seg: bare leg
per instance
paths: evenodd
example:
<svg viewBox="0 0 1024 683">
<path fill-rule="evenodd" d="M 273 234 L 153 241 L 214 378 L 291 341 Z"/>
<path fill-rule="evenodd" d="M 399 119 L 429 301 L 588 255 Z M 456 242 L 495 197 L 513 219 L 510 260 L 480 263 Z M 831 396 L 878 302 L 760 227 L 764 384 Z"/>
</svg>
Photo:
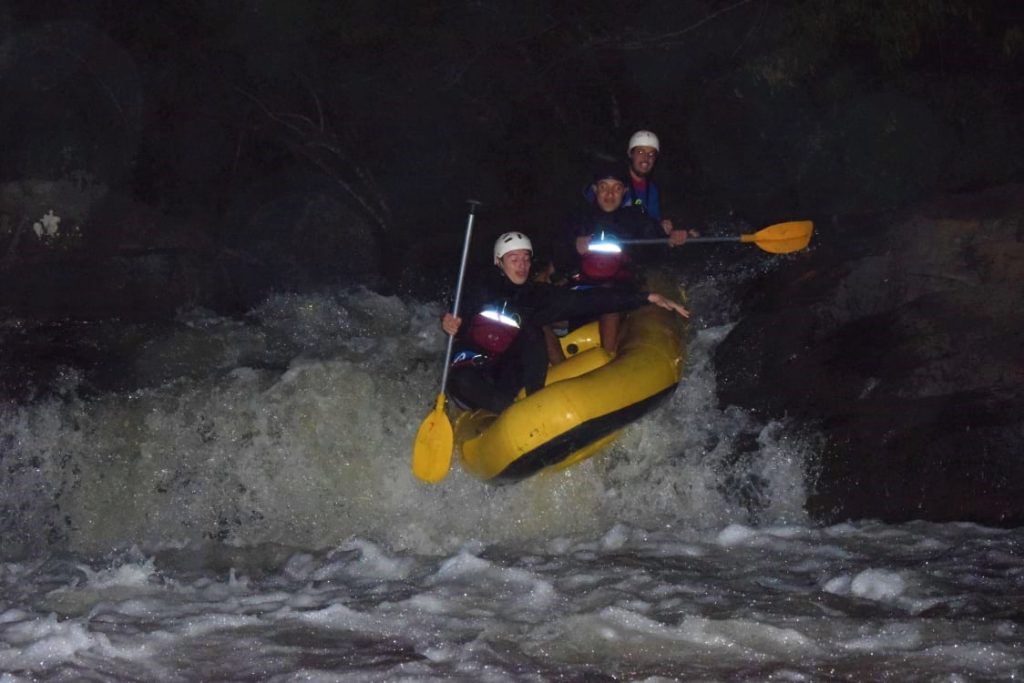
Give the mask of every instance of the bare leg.
<svg viewBox="0 0 1024 683">
<path fill-rule="evenodd" d="M 543 330 L 546 349 L 549 363 L 553 366 L 565 361 L 565 357 L 558 338 L 552 329 L 551 325 L 544 325 Z"/>
<path fill-rule="evenodd" d="M 622 317 L 622 313 L 616 312 L 601 315 L 599 319 L 599 330 L 603 348 L 610 353 L 615 353 L 617 349 L 619 328 Z"/>
</svg>

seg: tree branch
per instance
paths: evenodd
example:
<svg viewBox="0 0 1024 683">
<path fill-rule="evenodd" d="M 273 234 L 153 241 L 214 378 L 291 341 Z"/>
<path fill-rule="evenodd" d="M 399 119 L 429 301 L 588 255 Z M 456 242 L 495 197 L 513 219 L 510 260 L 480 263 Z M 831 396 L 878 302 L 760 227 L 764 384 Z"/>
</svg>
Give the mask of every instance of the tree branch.
<svg viewBox="0 0 1024 683">
<path fill-rule="evenodd" d="M 239 88 L 240 93 L 254 103 L 269 121 L 274 122 L 284 134 L 284 142 L 292 152 L 307 160 L 335 182 L 367 215 L 383 231 L 391 230 L 392 212 L 370 169 L 353 161 L 352 155 L 336 134 L 329 129 L 319 98 L 313 93 L 319 123 L 302 114 L 272 111 L 259 97 Z M 345 170 L 354 175 L 354 179 L 346 176 Z"/>
</svg>

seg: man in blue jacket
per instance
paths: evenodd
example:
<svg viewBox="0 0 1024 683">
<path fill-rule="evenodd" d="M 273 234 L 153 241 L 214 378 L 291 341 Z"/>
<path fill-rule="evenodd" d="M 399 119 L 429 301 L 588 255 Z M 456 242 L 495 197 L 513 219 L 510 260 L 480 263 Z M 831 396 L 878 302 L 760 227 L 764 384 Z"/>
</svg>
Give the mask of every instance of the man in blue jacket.
<svg viewBox="0 0 1024 683">
<path fill-rule="evenodd" d="M 658 223 L 666 236 L 670 237 L 673 246 L 677 246 L 683 242 L 688 231 L 675 229 L 671 220 L 662 217 L 659 187 L 651 177 L 660 149 L 659 139 L 653 132 L 646 130 L 639 130 L 632 135 L 627 146 L 627 151 L 630 163 L 622 179 L 624 188 L 620 203 L 621 207 L 633 207 Z M 597 197 L 596 186 L 590 186 L 583 193 L 588 202 L 596 203 Z"/>
<path fill-rule="evenodd" d="M 656 220 L 662 221 L 659 188 L 651 177 L 660 149 L 660 141 L 653 132 L 646 130 L 639 130 L 632 135 L 628 143 L 627 152 L 630 160 L 629 171 L 629 183 L 622 201 L 622 206 L 636 206 Z M 672 231 L 670 226 L 666 232 Z"/>
</svg>

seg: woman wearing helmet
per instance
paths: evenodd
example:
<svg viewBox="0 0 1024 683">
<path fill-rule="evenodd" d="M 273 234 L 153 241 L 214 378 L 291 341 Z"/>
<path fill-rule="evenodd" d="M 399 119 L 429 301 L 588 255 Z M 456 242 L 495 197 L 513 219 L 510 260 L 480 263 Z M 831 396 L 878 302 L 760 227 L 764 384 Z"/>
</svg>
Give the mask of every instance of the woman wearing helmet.
<svg viewBox="0 0 1024 683">
<path fill-rule="evenodd" d="M 688 318 L 689 313 L 683 306 L 659 294 L 628 292 L 606 289 L 575 291 L 532 280 L 530 274 L 533 252 L 532 242 L 524 233 L 515 231 L 502 234 L 496 241 L 492 252 L 495 269 L 466 289 L 464 310 L 471 322 L 463 328 L 463 318 L 446 313 L 442 320 L 442 327 L 446 333 L 458 336 L 447 386 L 449 396 L 469 409 L 482 408 L 498 414 L 511 403 L 522 388 L 529 394 L 543 387 L 548 367 L 548 353 L 542 326 L 560 320 L 575 318 L 593 318 L 607 312 L 632 309 L 647 303 L 654 303 Z"/>
</svg>

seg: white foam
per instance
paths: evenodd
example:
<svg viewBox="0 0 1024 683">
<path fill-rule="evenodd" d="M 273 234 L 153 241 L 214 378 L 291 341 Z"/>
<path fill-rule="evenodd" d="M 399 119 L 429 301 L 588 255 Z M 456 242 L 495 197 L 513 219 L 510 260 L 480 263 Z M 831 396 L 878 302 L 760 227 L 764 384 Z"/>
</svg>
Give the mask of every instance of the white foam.
<svg viewBox="0 0 1024 683">
<path fill-rule="evenodd" d="M 616 550 L 622 548 L 629 538 L 629 529 L 624 525 L 620 524 L 616 524 L 601 538 L 601 547 L 605 550 Z"/>
<path fill-rule="evenodd" d="M 920 626 L 912 623 L 893 623 L 883 625 L 878 631 L 862 637 L 856 637 L 842 645 L 846 648 L 852 650 L 861 650 L 870 652 L 892 650 L 911 650 L 919 648 L 924 641 Z"/>
<path fill-rule="evenodd" d="M 313 580 L 322 580 L 341 577 L 371 577 L 377 579 L 389 578 L 396 579 L 404 578 L 412 568 L 412 563 L 407 559 L 399 559 L 388 555 L 377 544 L 361 539 L 353 539 L 343 545 L 331 556 L 332 561 L 309 574 Z"/>
<path fill-rule="evenodd" d="M 738 524 L 731 524 L 719 532 L 717 536 L 717 542 L 724 547 L 732 547 L 742 545 L 746 545 L 758 537 L 760 532 L 744 525 Z"/>
<path fill-rule="evenodd" d="M 900 573 L 882 569 L 867 569 L 857 574 L 850 583 L 850 592 L 857 597 L 877 601 L 890 602 L 902 595 L 906 587 L 906 582 Z"/>
<path fill-rule="evenodd" d="M 435 578 L 443 580 L 460 579 L 468 576 L 472 577 L 482 574 L 492 566 L 489 562 L 465 551 L 461 551 L 455 556 L 444 561 L 439 568 Z"/>
<path fill-rule="evenodd" d="M 76 653 L 93 648 L 109 647 L 109 640 L 104 634 L 91 633 L 85 624 L 72 621 L 59 622 L 54 614 L 44 618 L 30 619 L 5 624 L 2 630 L 4 644 L 14 646 L 0 649 L 0 666 L 7 670 L 44 670 L 72 658 Z"/>
<path fill-rule="evenodd" d="M 138 587 L 147 586 L 154 577 L 155 568 L 154 559 L 150 558 L 141 563 L 127 563 L 94 572 L 87 566 L 79 564 L 79 569 L 86 575 L 88 585 L 93 588 L 100 589 L 118 587 Z"/>
</svg>

